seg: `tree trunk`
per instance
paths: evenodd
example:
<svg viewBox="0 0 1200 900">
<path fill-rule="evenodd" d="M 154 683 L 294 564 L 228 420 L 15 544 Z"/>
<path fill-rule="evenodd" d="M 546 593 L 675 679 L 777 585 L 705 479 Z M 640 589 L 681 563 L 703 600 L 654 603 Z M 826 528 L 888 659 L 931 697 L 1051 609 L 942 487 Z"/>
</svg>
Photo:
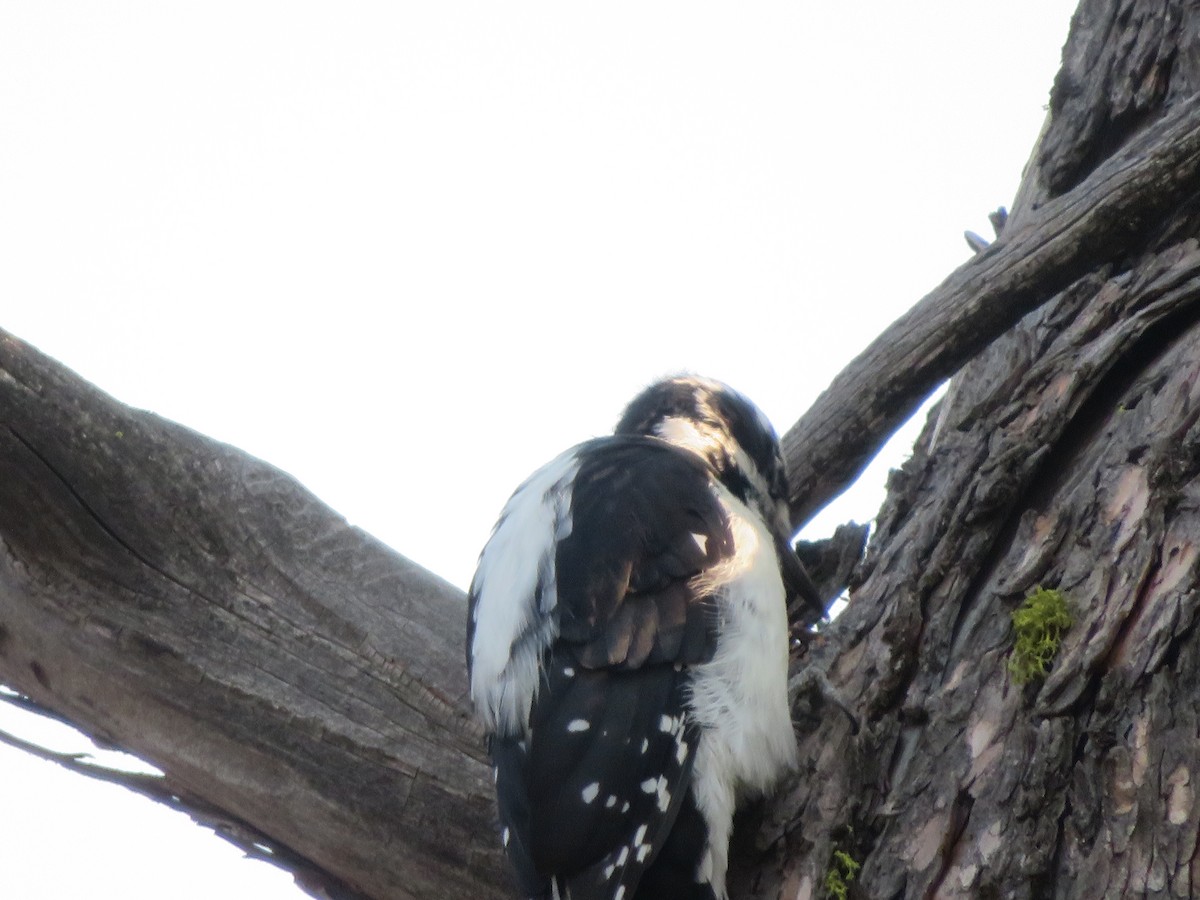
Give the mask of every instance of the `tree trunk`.
<svg viewBox="0 0 1200 900">
<path fill-rule="evenodd" d="M 802 772 L 791 787 L 770 804 L 757 850 L 740 853 L 739 896 L 822 897 L 830 874 L 848 884 L 851 898 L 1199 896 L 1200 787 L 1200 638 L 1195 625 L 1200 524 L 1200 204 L 1193 186 L 1127 234 L 1119 251 L 1111 252 L 979 355 L 955 378 L 904 469 L 895 475 L 846 611 L 811 648 L 806 662 L 828 668 L 831 683 L 864 714 L 859 736 L 833 711 L 801 724 Z M 1200 10 L 1177 0 L 1084 0 L 1073 21 L 1045 132 L 1028 170 L 1008 232 L 1036 227 L 1039 209 L 1071 194 L 1105 161 L 1194 102 L 1200 80 Z M 1039 587 L 1062 591 L 1073 619 L 1046 676 L 1020 686 L 1007 669 L 1015 638 L 1011 613 Z"/>
</svg>

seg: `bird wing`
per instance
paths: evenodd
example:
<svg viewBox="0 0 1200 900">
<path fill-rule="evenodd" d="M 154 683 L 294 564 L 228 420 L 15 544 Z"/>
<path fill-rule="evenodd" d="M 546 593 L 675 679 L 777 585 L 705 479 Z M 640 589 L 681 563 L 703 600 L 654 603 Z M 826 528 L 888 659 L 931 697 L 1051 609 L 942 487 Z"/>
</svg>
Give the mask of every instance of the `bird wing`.
<svg viewBox="0 0 1200 900">
<path fill-rule="evenodd" d="M 734 548 L 727 514 L 712 491 L 712 475 L 700 458 L 653 438 L 622 437 L 601 441 L 581 461 L 571 495 L 571 530 L 556 546 L 556 567 L 560 640 L 574 646 L 583 666 L 634 669 L 646 663 L 697 663 L 711 658 L 716 642 L 715 615 L 709 592 L 700 586 L 697 576 L 732 556 Z"/>
<path fill-rule="evenodd" d="M 718 625 L 710 573 L 734 555 L 729 518 L 712 490 L 712 474 L 701 460 L 653 438 L 619 437 L 592 442 L 580 453 L 571 491 L 569 531 L 556 542 L 553 567 L 558 633 L 545 652 L 527 734 L 494 735 L 491 743 L 500 813 L 510 853 L 528 895 L 547 892 L 550 876 L 558 876 L 561 895 L 583 900 L 633 895 L 637 882 L 667 838 L 688 789 L 699 732 L 686 709 L 687 666 L 709 660 L 715 650 Z"/>
</svg>

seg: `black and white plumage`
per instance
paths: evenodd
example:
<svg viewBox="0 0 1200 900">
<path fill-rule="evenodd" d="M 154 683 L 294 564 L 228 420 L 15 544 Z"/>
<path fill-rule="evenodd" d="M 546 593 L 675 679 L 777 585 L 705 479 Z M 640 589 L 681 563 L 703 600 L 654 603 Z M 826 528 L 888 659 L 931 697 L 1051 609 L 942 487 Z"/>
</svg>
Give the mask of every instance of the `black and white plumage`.
<svg viewBox="0 0 1200 900">
<path fill-rule="evenodd" d="M 653 898 L 723 898 L 732 812 L 740 797 L 766 790 L 797 761 L 787 697 L 788 599 L 798 593 L 816 604 L 816 594 L 787 542 L 786 480 L 775 432 L 760 411 L 738 393 L 718 382 L 682 376 L 654 384 L 628 406 L 613 435 L 573 447 L 534 473 L 514 492 L 481 555 L 469 595 L 468 662 L 472 700 L 489 734 L 503 840 L 525 896 L 582 900 Z"/>
</svg>

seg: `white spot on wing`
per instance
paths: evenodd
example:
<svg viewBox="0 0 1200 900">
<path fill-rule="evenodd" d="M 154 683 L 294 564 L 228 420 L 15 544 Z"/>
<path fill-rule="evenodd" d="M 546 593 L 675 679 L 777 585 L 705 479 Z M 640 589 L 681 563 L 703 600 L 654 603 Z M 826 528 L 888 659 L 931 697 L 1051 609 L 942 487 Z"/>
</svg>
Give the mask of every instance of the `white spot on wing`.
<svg viewBox="0 0 1200 900">
<path fill-rule="evenodd" d="M 590 722 L 584 719 L 574 719 L 568 724 L 567 729 L 568 732 L 580 732 L 587 731 L 590 727 Z"/>
<path fill-rule="evenodd" d="M 585 804 L 590 804 L 597 798 L 599 791 L 599 782 L 593 782 L 582 789 L 581 794 L 582 798 Z"/>
</svg>

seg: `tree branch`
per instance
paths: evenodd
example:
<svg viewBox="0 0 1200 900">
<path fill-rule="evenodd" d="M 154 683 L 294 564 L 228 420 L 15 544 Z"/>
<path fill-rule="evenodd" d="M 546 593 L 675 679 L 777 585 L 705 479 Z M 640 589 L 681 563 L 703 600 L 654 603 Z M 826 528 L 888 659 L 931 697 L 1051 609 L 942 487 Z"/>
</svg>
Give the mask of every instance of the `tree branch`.
<svg viewBox="0 0 1200 900">
<path fill-rule="evenodd" d="M 1132 246 L 1144 245 L 1156 214 L 1179 203 L 1180 195 L 1200 190 L 1200 98 L 1193 96 L 1141 133 L 1070 192 L 1051 200 L 1006 229 L 994 243 L 963 265 L 889 327 L 836 377 L 782 440 L 789 473 L 793 524 L 798 528 L 854 481 L 898 426 L 908 419 L 930 392 L 1003 332 L 1090 270 L 1113 258 L 1129 258 Z"/>
<path fill-rule="evenodd" d="M 463 666 L 464 602 L 458 591 L 346 523 L 283 473 L 245 454 L 150 414 L 122 406 L 24 343 L 0 331 L 0 679 L 100 741 L 135 753 L 164 771 L 170 794 L 204 818 L 235 822 L 270 842 L 302 877 L 315 869 L 369 897 L 505 897 L 509 880 L 494 837 L 491 789 L 480 733 L 467 712 Z"/>
</svg>

